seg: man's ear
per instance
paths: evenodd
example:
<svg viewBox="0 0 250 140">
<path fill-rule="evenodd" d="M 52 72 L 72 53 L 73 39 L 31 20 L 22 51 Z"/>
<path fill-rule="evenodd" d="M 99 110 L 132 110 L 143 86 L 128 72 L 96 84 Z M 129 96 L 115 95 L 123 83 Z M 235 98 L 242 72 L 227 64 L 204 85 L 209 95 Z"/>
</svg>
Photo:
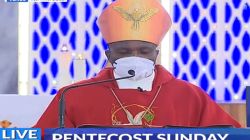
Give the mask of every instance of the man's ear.
<svg viewBox="0 0 250 140">
<path fill-rule="evenodd" d="M 111 51 L 110 50 L 106 50 L 105 53 L 105 54 L 107 58 L 109 63 L 107 63 L 107 66 L 110 67 L 112 66 L 111 57 Z"/>
<path fill-rule="evenodd" d="M 156 65 L 157 58 L 159 54 L 159 51 L 161 50 L 156 50 L 156 54 L 154 62 Z"/>
<path fill-rule="evenodd" d="M 105 53 L 106 56 L 109 61 L 110 59 L 111 51 L 110 50 L 106 50 Z"/>
<path fill-rule="evenodd" d="M 156 50 L 156 58 L 158 55 L 160 50 Z"/>
</svg>

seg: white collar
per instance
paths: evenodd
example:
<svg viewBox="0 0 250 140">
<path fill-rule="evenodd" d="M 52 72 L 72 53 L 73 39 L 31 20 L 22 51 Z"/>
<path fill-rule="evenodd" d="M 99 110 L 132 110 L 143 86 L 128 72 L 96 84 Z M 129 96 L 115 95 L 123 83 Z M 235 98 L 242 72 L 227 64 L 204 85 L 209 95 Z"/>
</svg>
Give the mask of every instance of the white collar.
<svg viewBox="0 0 250 140">
<path fill-rule="evenodd" d="M 153 73 L 148 77 L 137 81 L 126 79 L 116 81 L 118 85 L 119 89 L 138 89 L 138 87 L 142 89 L 143 90 L 150 91 L 152 90 L 152 86 L 155 75 L 155 74 L 154 70 Z M 119 74 L 118 76 L 113 70 L 113 74 L 115 78 L 120 78 Z"/>
</svg>

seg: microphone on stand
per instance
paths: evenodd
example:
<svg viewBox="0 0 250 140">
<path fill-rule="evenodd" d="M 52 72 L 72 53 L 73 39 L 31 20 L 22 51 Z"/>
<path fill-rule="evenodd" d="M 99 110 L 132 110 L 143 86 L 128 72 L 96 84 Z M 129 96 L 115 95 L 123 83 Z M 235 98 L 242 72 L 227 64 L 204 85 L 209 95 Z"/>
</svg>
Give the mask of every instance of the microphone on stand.
<svg viewBox="0 0 250 140">
<path fill-rule="evenodd" d="M 65 100 L 64 96 L 69 90 L 81 87 L 94 85 L 104 83 L 116 81 L 124 79 L 128 79 L 134 77 L 135 75 L 135 71 L 133 70 L 129 70 L 128 73 L 130 76 L 123 77 L 112 79 L 103 80 L 94 82 L 86 83 L 82 84 L 74 85 L 67 87 L 62 91 L 59 101 L 59 115 L 58 113 L 59 121 L 59 128 L 64 128 L 65 126 L 64 122 L 65 112 Z"/>
</svg>

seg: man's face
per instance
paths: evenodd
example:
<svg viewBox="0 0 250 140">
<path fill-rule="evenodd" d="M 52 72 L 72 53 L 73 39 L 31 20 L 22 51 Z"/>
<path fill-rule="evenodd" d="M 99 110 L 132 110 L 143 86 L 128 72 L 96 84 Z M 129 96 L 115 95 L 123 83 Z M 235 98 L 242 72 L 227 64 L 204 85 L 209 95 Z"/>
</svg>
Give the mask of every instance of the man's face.
<svg viewBox="0 0 250 140">
<path fill-rule="evenodd" d="M 116 60 L 121 58 L 134 56 L 148 59 L 153 61 L 154 63 L 156 60 L 156 58 L 159 52 L 159 50 L 156 50 L 156 45 L 152 43 L 143 41 L 138 41 L 132 40 L 130 41 L 123 41 L 111 43 L 109 45 L 109 50 L 108 50 L 105 52 L 107 57 L 111 64 L 113 64 Z"/>
</svg>

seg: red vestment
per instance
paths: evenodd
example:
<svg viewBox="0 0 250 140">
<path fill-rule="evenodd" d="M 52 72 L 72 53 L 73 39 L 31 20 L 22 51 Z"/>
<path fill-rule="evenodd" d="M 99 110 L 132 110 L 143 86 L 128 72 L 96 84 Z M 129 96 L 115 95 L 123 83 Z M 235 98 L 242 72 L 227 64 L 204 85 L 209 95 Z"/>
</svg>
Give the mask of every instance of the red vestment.
<svg viewBox="0 0 250 140">
<path fill-rule="evenodd" d="M 87 124 L 91 124 L 105 126 L 110 126 L 116 124 L 127 124 L 131 123 L 128 119 L 141 120 L 142 125 L 169 126 L 203 127 L 217 125 L 231 125 L 235 127 L 240 127 L 240 124 L 233 119 L 226 113 L 202 90 L 198 87 L 187 82 L 177 79 L 161 66 L 157 64 L 155 71 L 155 77 L 151 91 L 144 91 L 142 92 L 136 89 L 119 89 L 116 82 L 106 83 L 84 87 L 81 87 L 69 90 L 65 95 L 65 103 L 66 107 L 65 116 L 65 127 L 76 127 Z M 34 127 L 43 128 L 54 128 L 58 127 L 58 105 L 61 94 L 64 88 L 62 88 L 55 97 Z M 97 76 L 93 78 L 76 83 L 79 84 L 114 78 L 112 68 L 104 68 Z M 148 108 L 160 87 L 160 90 L 158 95 L 153 103 L 151 108 Z M 118 102 L 114 95 L 112 93 L 112 89 L 120 101 L 123 107 Z M 124 107 L 132 116 L 128 117 L 124 110 Z"/>
</svg>

